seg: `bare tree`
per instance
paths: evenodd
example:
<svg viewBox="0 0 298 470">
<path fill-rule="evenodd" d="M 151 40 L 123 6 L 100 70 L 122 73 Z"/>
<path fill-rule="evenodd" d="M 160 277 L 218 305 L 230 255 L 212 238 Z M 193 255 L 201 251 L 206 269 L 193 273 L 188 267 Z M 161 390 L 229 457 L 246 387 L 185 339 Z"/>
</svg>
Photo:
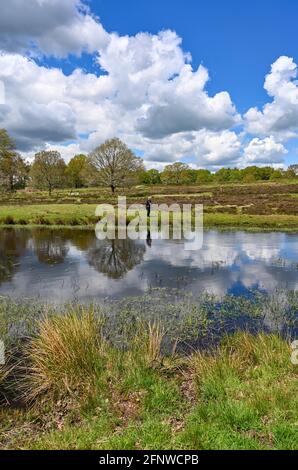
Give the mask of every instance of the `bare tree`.
<svg viewBox="0 0 298 470">
<path fill-rule="evenodd" d="M 90 161 L 99 172 L 98 178 L 101 183 L 110 187 L 113 193 L 114 193 L 117 187 L 127 185 L 135 175 L 136 176 L 139 172 L 144 170 L 144 168 L 142 160 L 134 155 L 132 151 L 122 142 L 118 138 L 110 139 L 94 150 L 89 156 Z"/>
<path fill-rule="evenodd" d="M 69 249 L 67 245 L 67 240 L 61 235 L 52 231 L 48 232 L 43 230 L 37 229 L 39 230 L 33 230 L 32 234 L 33 238 L 34 246 L 34 250 L 40 262 L 50 265 L 55 265 L 63 263 L 68 253 Z"/>
<path fill-rule="evenodd" d="M 108 277 L 114 279 L 119 279 L 123 277 L 136 266 L 142 262 L 146 250 L 145 245 L 137 243 L 138 242 L 129 239 L 123 240 L 114 239 L 116 240 L 96 240 L 93 247 L 90 248 L 88 254 L 88 259 L 90 266 L 92 266 L 99 272 L 104 274 Z"/>
</svg>

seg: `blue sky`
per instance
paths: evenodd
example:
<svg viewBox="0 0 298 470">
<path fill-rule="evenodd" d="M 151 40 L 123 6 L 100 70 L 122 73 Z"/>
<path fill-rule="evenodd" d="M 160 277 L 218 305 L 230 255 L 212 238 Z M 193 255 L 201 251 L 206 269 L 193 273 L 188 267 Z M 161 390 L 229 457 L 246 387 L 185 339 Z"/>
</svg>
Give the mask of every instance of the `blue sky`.
<svg viewBox="0 0 298 470">
<path fill-rule="evenodd" d="M 272 63 L 281 55 L 288 55 L 298 59 L 297 23 L 298 19 L 298 2 L 294 0 L 251 0 L 247 1 L 231 0 L 161 0 L 128 0 L 124 1 L 106 0 L 91 1 L 93 11 L 100 16 L 103 23 L 108 30 L 133 35 L 140 31 L 147 31 L 155 33 L 163 29 L 174 29 L 183 40 L 183 48 L 192 54 L 194 67 L 202 63 L 209 69 L 212 79 L 208 88 L 212 94 L 225 89 L 229 90 L 240 111 L 245 112 L 250 106 L 263 104 L 268 98 L 263 88 L 264 77 Z"/>
<path fill-rule="evenodd" d="M 134 35 L 141 31 L 149 32 L 155 34 L 164 29 L 174 29 L 183 40 L 183 48 L 192 54 L 194 68 L 203 63 L 209 70 L 212 77 L 207 89 L 213 94 L 224 89 L 228 89 L 240 112 L 244 112 L 253 105 L 260 106 L 269 100 L 263 87 L 264 77 L 268 73 L 270 65 L 281 55 L 288 55 L 298 59 L 297 23 L 298 19 L 298 2 L 294 0 L 252 0 L 248 1 L 230 0 L 184 0 L 91 0 L 89 3 L 93 12 L 99 16 L 106 29 L 111 32 L 116 31 L 122 35 Z M 45 61 L 62 66 L 67 74 L 79 64 L 88 70 L 96 71 L 91 57 L 85 54 L 81 61 L 74 57 L 67 61 Z"/>
<path fill-rule="evenodd" d="M 33 152 L 45 141 L 47 146 L 67 147 L 66 160 L 76 150 L 87 151 L 114 132 L 145 158 L 149 166 L 160 165 L 177 160 L 188 161 L 200 167 L 240 166 L 244 164 L 289 164 L 297 161 L 298 101 L 295 78 L 298 49 L 297 35 L 298 5 L 297 0 L 252 0 L 248 2 L 233 0 L 183 1 L 171 0 L 92 0 L 88 2 L 89 11 L 82 14 L 80 0 L 65 0 L 58 25 L 59 1 L 45 0 L 42 8 L 34 6 L 37 0 L 12 0 L 0 20 L 0 49 L 3 57 L 13 53 L 37 64 L 36 77 L 44 83 L 40 77 L 42 66 L 62 72 L 61 82 L 74 84 L 70 79 L 78 68 L 83 69 L 82 90 L 88 85 L 86 77 L 88 73 L 96 78 L 104 73 L 112 83 L 98 83 L 96 88 L 108 87 L 110 94 L 105 96 L 100 90 L 92 99 L 91 113 L 99 120 L 86 119 L 81 123 L 77 112 L 89 112 L 87 107 L 83 110 L 83 96 L 80 103 L 67 96 L 61 96 L 59 110 L 62 114 L 56 124 L 51 117 L 52 132 L 35 131 L 6 117 L 2 120 L 16 137 L 24 151 Z M 141 90 L 135 106 L 130 112 L 131 123 L 126 126 L 116 119 L 117 114 L 127 121 L 130 107 L 121 96 L 134 91 L 129 81 L 134 73 L 145 74 L 146 63 L 136 70 L 133 62 L 146 61 L 154 51 L 155 37 L 161 44 L 158 50 L 171 44 L 165 62 L 174 75 L 160 72 L 163 55 L 156 60 L 157 77 L 152 75 L 151 82 L 155 84 L 156 100 L 149 82 L 146 90 Z M 190 87 L 193 80 L 201 80 L 195 75 L 199 66 L 208 71 L 209 79 L 191 95 L 188 87 L 185 93 L 185 106 L 178 83 L 173 93 L 173 102 L 169 97 L 171 92 L 166 90 L 173 77 L 184 78 L 184 65 L 180 63 L 179 50 L 192 56 L 184 61 L 191 64 L 192 72 L 184 82 Z M 22 3 L 34 12 L 31 26 L 16 34 L 16 25 L 10 24 L 9 8 L 23 16 Z M 128 64 L 124 57 L 118 56 L 124 36 L 131 39 L 122 55 L 132 56 L 132 63 Z M 159 31 L 172 30 L 182 42 L 176 45 L 174 38 L 158 38 Z M 48 104 L 42 95 L 36 104 L 38 109 L 46 105 L 54 110 L 57 101 L 50 97 Z M 113 59 L 113 53 L 125 71 L 122 82 Z M 209 109 L 214 110 L 212 99 L 216 97 L 218 115 L 208 117 Z M 134 41 L 141 32 L 148 33 L 152 44 L 145 38 Z M 41 24 L 49 19 L 46 33 L 35 26 Z M 264 90 L 264 81 L 274 63 L 275 67 Z M 206 111 L 202 117 L 198 109 L 206 106 Z M 61 125 L 67 120 L 68 126 L 61 132 Z M 11 83 L 6 83 L 7 97 Z M 113 31 L 118 40 L 111 40 Z M 173 65 L 171 55 L 177 56 Z M 170 122 L 174 113 L 176 122 Z M 222 96 L 228 94 L 230 102 Z M 49 83 L 53 84 L 53 79 L 49 76 Z M 91 20 L 86 26 L 86 17 Z"/>
</svg>

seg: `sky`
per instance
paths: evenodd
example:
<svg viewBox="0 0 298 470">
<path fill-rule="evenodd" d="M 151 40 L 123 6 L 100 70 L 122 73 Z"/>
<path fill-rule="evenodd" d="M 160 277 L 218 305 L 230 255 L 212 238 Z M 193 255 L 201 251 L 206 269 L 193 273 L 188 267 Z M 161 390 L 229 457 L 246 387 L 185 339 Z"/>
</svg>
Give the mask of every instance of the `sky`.
<svg viewBox="0 0 298 470">
<path fill-rule="evenodd" d="M 15 140 L 19 151 L 29 160 L 40 149 L 58 149 L 67 162 L 77 153 L 88 153 L 109 138 L 118 137 L 144 159 L 147 168 L 160 168 L 176 161 L 186 162 L 195 168 L 243 167 L 249 165 L 285 166 L 298 162 L 298 84 L 297 80 L 298 46 L 296 35 L 298 12 L 298 0 L 253 0 L 240 2 L 236 0 L 62 0 L 0 0 L 0 128 L 6 128 Z"/>
</svg>

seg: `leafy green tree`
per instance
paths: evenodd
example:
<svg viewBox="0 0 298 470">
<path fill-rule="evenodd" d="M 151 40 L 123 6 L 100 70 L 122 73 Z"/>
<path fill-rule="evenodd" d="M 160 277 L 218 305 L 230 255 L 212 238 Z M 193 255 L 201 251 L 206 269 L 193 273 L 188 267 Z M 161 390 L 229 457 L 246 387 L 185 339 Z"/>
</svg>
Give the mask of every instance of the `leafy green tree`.
<svg viewBox="0 0 298 470">
<path fill-rule="evenodd" d="M 254 166 L 250 166 L 243 169 L 242 172 L 243 182 L 247 183 L 251 183 L 257 181 L 258 177 L 258 167 Z"/>
<path fill-rule="evenodd" d="M 150 169 L 150 170 L 142 172 L 140 176 L 140 181 L 141 183 L 150 185 L 161 184 L 161 177 L 159 171 L 155 169 Z"/>
<path fill-rule="evenodd" d="M 274 172 L 274 168 L 267 166 L 265 167 L 258 167 L 257 172 L 257 180 L 261 180 L 266 181 L 270 180 L 271 177 Z"/>
<path fill-rule="evenodd" d="M 218 182 L 223 183 L 228 182 L 230 181 L 231 173 L 231 169 L 229 168 L 222 168 L 216 172 L 215 175 L 215 180 Z"/>
<path fill-rule="evenodd" d="M 85 176 L 85 172 L 87 164 L 87 157 L 82 154 L 73 157 L 68 164 L 66 171 L 67 181 L 71 187 L 80 188 L 84 186 L 86 182 Z"/>
<path fill-rule="evenodd" d="M 187 164 L 179 162 L 169 165 L 167 165 L 161 175 L 162 182 L 166 184 L 173 184 L 177 185 L 186 183 L 188 178 L 190 168 Z"/>
<path fill-rule="evenodd" d="M 143 161 L 134 155 L 132 151 L 122 142 L 117 137 L 106 142 L 98 147 L 89 155 L 89 159 L 94 168 L 98 171 L 98 179 L 101 184 L 110 187 L 113 194 L 118 187 L 122 187 L 130 185 L 136 180 L 144 169 Z"/>
<path fill-rule="evenodd" d="M 53 189 L 65 186 L 65 181 L 66 165 L 59 152 L 55 151 L 41 151 L 35 155 L 35 159 L 30 172 L 30 177 L 31 177 L 33 186 L 39 189 L 46 189 L 49 191 L 49 195 L 51 196 Z"/>
<path fill-rule="evenodd" d="M 263 181 L 261 180 L 266 181 L 270 180 L 271 176 L 274 172 L 274 168 L 267 166 L 268 167 L 249 166 L 242 170 L 243 182 Z"/>
<path fill-rule="evenodd" d="M 26 181 L 28 174 L 28 168 L 25 162 L 19 153 L 17 153 L 15 149 L 15 145 L 13 141 L 8 134 L 6 130 L 0 128 L 0 182 L 2 186 L 12 191 L 17 187 L 21 187 Z"/>
<path fill-rule="evenodd" d="M 184 184 L 192 184 L 196 183 L 197 179 L 197 170 L 193 169 L 189 168 L 191 169 L 187 169 L 184 174 Z"/>
<path fill-rule="evenodd" d="M 237 168 L 234 168 L 230 170 L 229 181 L 232 182 L 241 182 L 243 178 L 243 176 L 241 170 Z"/>
<path fill-rule="evenodd" d="M 274 170 L 271 175 L 270 178 L 270 180 L 275 181 L 283 178 L 283 172 L 280 170 Z"/>
<path fill-rule="evenodd" d="M 102 185 L 102 181 L 100 177 L 100 173 L 90 159 L 91 158 L 87 158 L 86 164 L 82 170 L 82 178 L 87 188 L 88 187 L 97 187 L 101 185 Z"/>
<path fill-rule="evenodd" d="M 198 184 L 202 184 L 209 183 L 213 181 L 213 176 L 211 172 L 209 170 L 205 169 L 200 169 L 196 172 L 197 174 L 196 181 Z"/>
<path fill-rule="evenodd" d="M 289 166 L 287 170 L 286 175 L 289 178 L 294 178 L 298 177 L 298 164 L 293 164 Z"/>
</svg>

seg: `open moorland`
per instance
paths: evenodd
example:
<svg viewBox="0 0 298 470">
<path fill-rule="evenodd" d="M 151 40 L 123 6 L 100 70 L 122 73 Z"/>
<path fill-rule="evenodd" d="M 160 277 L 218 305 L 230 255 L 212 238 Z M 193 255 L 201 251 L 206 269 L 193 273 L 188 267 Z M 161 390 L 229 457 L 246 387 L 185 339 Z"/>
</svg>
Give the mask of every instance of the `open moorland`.
<svg viewBox="0 0 298 470">
<path fill-rule="evenodd" d="M 298 185 L 296 180 L 276 183 L 267 182 L 248 184 L 231 184 L 189 185 L 185 186 L 169 185 L 138 185 L 112 195 L 110 188 L 93 188 L 72 190 L 68 189 L 55 190 L 50 197 L 47 191 L 29 190 L 21 190 L 11 193 L 6 191 L 0 195 L 0 225 L 28 225 L 85 226 L 92 225 L 96 222 L 95 211 L 96 206 L 102 203 L 117 204 L 117 195 L 127 195 L 127 204 L 138 203 L 144 204 L 147 197 L 151 196 L 154 203 L 159 204 L 204 204 L 205 225 L 209 226 L 263 228 L 293 230 L 298 229 Z"/>
</svg>

